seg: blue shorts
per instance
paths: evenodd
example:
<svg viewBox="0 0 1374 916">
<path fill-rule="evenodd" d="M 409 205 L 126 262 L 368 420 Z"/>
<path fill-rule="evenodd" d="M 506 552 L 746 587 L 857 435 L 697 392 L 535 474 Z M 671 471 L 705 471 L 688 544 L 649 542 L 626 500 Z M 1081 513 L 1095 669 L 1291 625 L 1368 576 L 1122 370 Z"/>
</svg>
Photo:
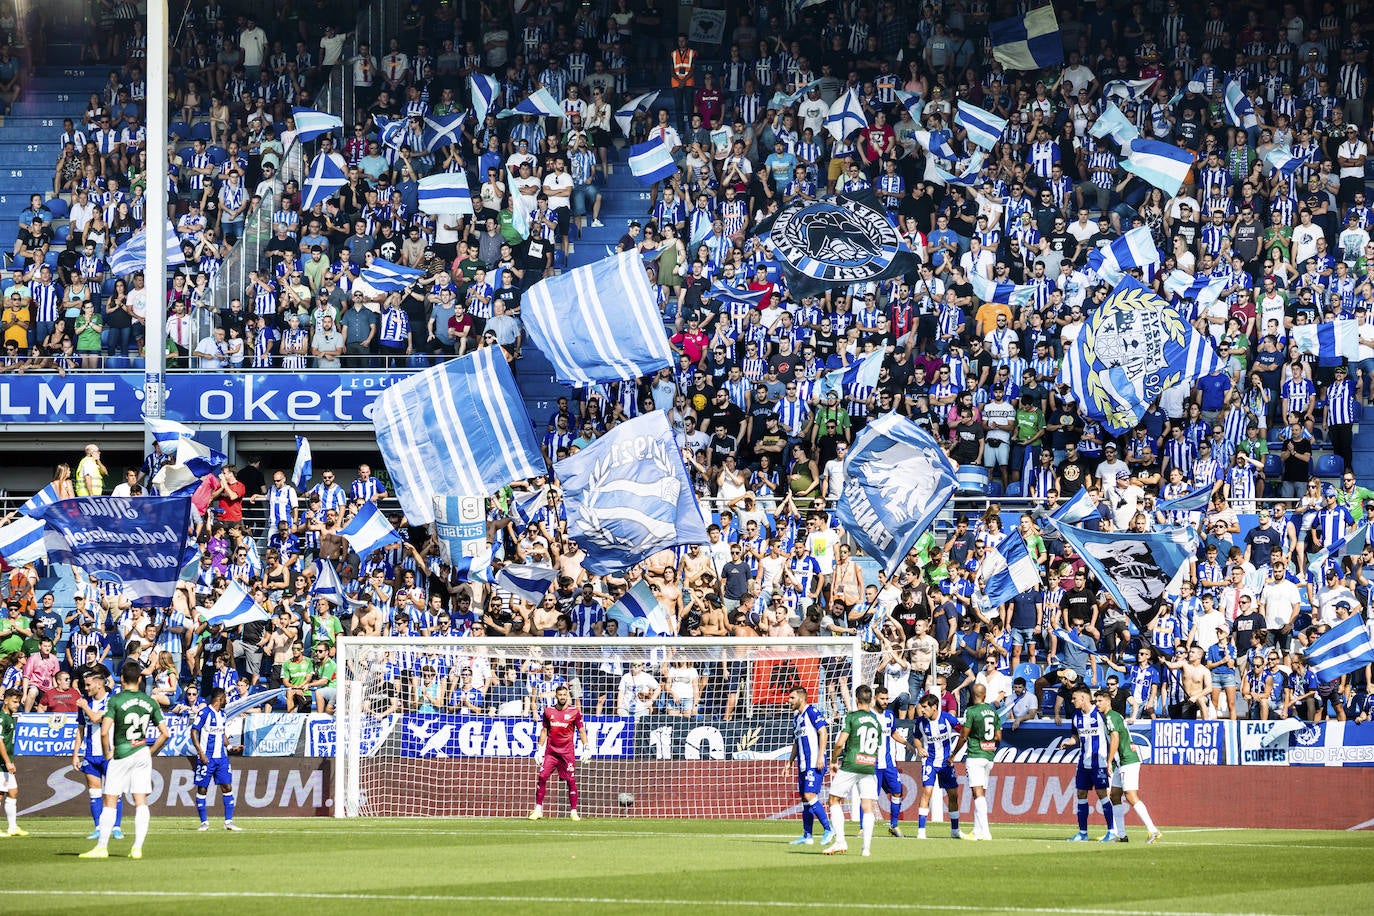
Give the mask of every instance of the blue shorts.
<svg viewBox="0 0 1374 916">
<path fill-rule="evenodd" d="M 1077 791 L 1086 791 L 1090 789 L 1107 789 L 1110 785 L 1110 777 L 1106 767 L 1086 767 L 1079 766 L 1076 771 L 1075 782 Z"/>
<path fill-rule="evenodd" d="M 1234 670 L 1228 673 L 1221 673 L 1215 670 L 1213 672 L 1213 685 L 1218 688 L 1239 687 L 1239 678 L 1237 674 Z"/>
<path fill-rule="evenodd" d="M 937 783 L 941 789 L 958 789 L 958 783 L 957 776 L 952 765 L 936 768 L 927 763 L 922 765 L 922 786 L 927 787 L 934 787 Z"/>
<path fill-rule="evenodd" d="M 1034 627 L 1029 628 L 1012 628 L 1011 632 L 1012 638 L 1012 643 L 1014 647 L 1035 646 L 1035 636 Z"/>
<path fill-rule="evenodd" d="M 108 767 L 108 760 L 104 757 L 84 757 L 80 771 L 87 776 L 95 777 L 104 780 Z"/>
<path fill-rule="evenodd" d="M 898 769 L 894 767 L 880 768 L 875 771 L 877 777 L 880 794 L 886 794 L 892 796 L 899 796 L 904 792 Z"/>
<path fill-rule="evenodd" d="M 819 769 L 808 769 L 798 771 L 798 795 L 803 796 L 810 794 L 818 796 L 821 792 L 824 780 L 824 771 Z"/>
<path fill-rule="evenodd" d="M 228 759 L 212 759 L 206 764 L 197 763 L 194 769 L 194 785 L 198 788 L 208 788 L 212 782 L 217 785 L 223 786 L 232 784 L 230 765 Z"/>
</svg>

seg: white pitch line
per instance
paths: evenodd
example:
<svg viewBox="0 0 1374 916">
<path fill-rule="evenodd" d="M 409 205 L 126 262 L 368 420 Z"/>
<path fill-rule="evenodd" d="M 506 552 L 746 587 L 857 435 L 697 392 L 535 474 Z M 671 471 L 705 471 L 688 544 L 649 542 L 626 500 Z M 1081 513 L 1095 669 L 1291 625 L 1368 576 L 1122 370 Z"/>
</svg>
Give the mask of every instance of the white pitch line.
<svg viewBox="0 0 1374 916">
<path fill-rule="evenodd" d="M 72 898 L 255 899 L 403 902 L 559 904 L 645 906 L 705 906 L 725 908 L 786 909 L 852 909 L 872 911 L 891 911 L 1009 913 L 1030 916 L 1120 916 L 1251 916 L 1247 914 L 1204 913 L 1199 911 L 1102 909 L 1054 907 L 998 907 L 949 904 L 873 903 L 846 901 L 816 901 L 794 902 L 751 900 L 705 900 L 662 898 L 635 898 L 517 895 L 416 895 L 357 893 L 262 892 L 76 890 L 20 889 L 5 888 L 4 895 Z"/>
</svg>

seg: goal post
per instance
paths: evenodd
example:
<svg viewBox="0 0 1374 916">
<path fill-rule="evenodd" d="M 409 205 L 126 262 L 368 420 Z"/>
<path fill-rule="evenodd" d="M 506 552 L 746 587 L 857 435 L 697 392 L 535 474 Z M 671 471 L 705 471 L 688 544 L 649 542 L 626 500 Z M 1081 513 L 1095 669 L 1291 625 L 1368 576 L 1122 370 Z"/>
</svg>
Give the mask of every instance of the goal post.
<svg viewBox="0 0 1374 916">
<path fill-rule="evenodd" d="M 880 659 L 852 637 L 724 639 L 640 638 L 396 638 L 340 637 L 337 642 L 336 756 L 334 770 L 335 816 L 525 816 L 534 804 L 540 714 L 562 684 L 584 716 L 590 748 L 579 745 L 575 772 L 581 797 L 579 813 L 592 817 L 733 818 L 759 819 L 789 816 L 797 804 L 795 772 L 789 762 L 793 730 L 788 694 L 801 685 L 833 724 L 850 708 L 856 686 L 872 682 Z M 549 817 L 567 812 L 565 785 L 553 776 L 544 809 Z"/>
</svg>

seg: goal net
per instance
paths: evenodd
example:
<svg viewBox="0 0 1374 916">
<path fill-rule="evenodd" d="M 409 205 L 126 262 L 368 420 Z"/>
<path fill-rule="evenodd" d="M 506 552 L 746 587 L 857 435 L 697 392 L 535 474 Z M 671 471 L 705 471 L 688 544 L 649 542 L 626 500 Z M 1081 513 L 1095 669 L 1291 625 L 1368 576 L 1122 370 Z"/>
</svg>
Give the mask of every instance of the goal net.
<svg viewBox="0 0 1374 916">
<path fill-rule="evenodd" d="M 871 682 L 879 660 L 851 638 L 763 639 L 547 638 L 543 639 L 375 638 L 344 637 L 338 640 L 337 745 L 334 804 L 336 816 L 525 816 L 534 805 L 540 715 L 563 684 L 583 714 L 590 748 L 579 747 L 575 773 L 580 793 L 579 814 L 596 817 L 768 818 L 789 815 L 797 803 L 795 770 L 789 762 L 793 731 L 789 692 L 800 685 L 833 723 L 849 708 L 856 684 Z M 549 780 L 545 817 L 567 813 L 566 787 L 556 774 Z"/>
</svg>

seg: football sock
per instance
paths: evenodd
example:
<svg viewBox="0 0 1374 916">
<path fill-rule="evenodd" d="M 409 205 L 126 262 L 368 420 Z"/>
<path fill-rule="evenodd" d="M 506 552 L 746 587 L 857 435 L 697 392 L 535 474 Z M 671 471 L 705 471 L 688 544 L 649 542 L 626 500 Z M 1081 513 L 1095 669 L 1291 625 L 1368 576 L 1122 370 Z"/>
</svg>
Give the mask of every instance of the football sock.
<svg viewBox="0 0 1374 916">
<path fill-rule="evenodd" d="M 120 796 L 115 807 L 115 814 L 114 827 L 120 827 L 122 823 L 123 798 Z"/>
<path fill-rule="evenodd" d="M 1114 804 L 1113 808 L 1114 822 L 1113 830 L 1120 836 L 1125 835 L 1126 830 L 1125 823 L 1126 814 L 1129 806 L 1123 803 L 1121 804 Z"/>
<path fill-rule="evenodd" d="M 876 819 L 875 814 L 877 813 L 861 812 L 861 820 L 862 848 L 865 853 L 870 849 Z"/>
<path fill-rule="evenodd" d="M 1114 818 L 1113 805 L 1109 799 L 1103 799 L 1101 802 L 1101 811 L 1109 831 L 1114 830 Z"/>
<path fill-rule="evenodd" d="M 830 819 L 827 815 L 823 802 L 819 798 L 810 805 L 814 817 L 821 825 L 822 829 L 828 831 L 832 829 L 832 825 Z"/>
<path fill-rule="evenodd" d="M 542 773 L 538 779 L 535 800 L 536 808 L 542 808 L 543 803 L 546 796 L 548 777 Z"/>
<path fill-rule="evenodd" d="M 578 786 L 575 778 L 567 780 L 568 790 L 568 801 L 570 809 L 575 812 L 578 808 L 579 794 Z"/>
<path fill-rule="evenodd" d="M 1150 816 L 1144 803 L 1139 801 L 1132 806 L 1132 809 L 1137 815 L 1148 832 L 1153 833 L 1157 832 L 1156 827 Z"/>
<path fill-rule="evenodd" d="M 1080 833 L 1086 833 L 1088 829 L 1089 803 L 1085 800 L 1080 800 L 1077 804 L 1077 815 L 1078 829 Z"/>
<path fill-rule="evenodd" d="M 201 823 L 206 823 L 208 819 L 207 806 L 207 796 L 196 795 L 196 809 Z"/>
<path fill-rule="evenodd" d="M 835 833 L 837 843 L 843 845 L 845 841 L 845 824 L 843 808 L 841 804 L 837 802 L 832 802 L 830 809 L 830 816 L 832 828 Z"/>
<path fill-rule="evenodd" d="M 106 848 L 113 830 L 115 821 L 115 808 L 106 806 L 102 808 L 99 823 L 99 835 L 97 844 L 98 848 Z"/>
<path fill-rule="evenodd" d="M 101 812 L 103 809 L 103 796 L 101 788 L 89 789 L 89 801 L 90 811 L 95 827 L 99 826 Z"/>
<path fill-rule="evenodd" d="M 809 803 L 803 803 L 802 814 L 802 823 L 804 835 L 811 836 L 815 819 L 812 810 L 812 805 Z"/>
<path fill-rule="evenodd" d="M 988 822 L 987 801 L 986 797 L 974 797 L 973 802 L 974 832 L 986 835 L 988 832 Z"/>
<path fill-rule="evenodd" d="M 918 809 L 918 830 L 924 830 L 926 829 L 929 813 L 929 809 L 926 807 L 922 807 Z"/>
<path fill-rule="evenodd" d="M 134 847 L 139 849 L 143 846 L 144 840 L 148 831 L 150 820 L 150 809 L 145 803 L 144 805 L 136 806 L 134 819 L 135 825 Z"/>
<path fill-rule="evenodd" d="M 222 801 L 223 802 L 225 821 L 233 821 L 235 806 L 235 795 L 231 792 L 224 792 Z"/>
<path fill-rule="evenodd" d="M 960 821 L 957 809 L 953 809 L 949 810 L 951 833 L 960 831 Z"/>
<path fill-rule="evenodd" d="M 897 828 L 899 823 L 901 808 L 901 798 L 891 798 L 890 803 L 889 824 L 891 828 Z"/>
<path fill-rule="evenodd" d="M 17 799 L 12 797 L 6 796 L 4 803 L 4 808 L 7 824 L 10 831 L 17 829 Z"/>
</svg>

